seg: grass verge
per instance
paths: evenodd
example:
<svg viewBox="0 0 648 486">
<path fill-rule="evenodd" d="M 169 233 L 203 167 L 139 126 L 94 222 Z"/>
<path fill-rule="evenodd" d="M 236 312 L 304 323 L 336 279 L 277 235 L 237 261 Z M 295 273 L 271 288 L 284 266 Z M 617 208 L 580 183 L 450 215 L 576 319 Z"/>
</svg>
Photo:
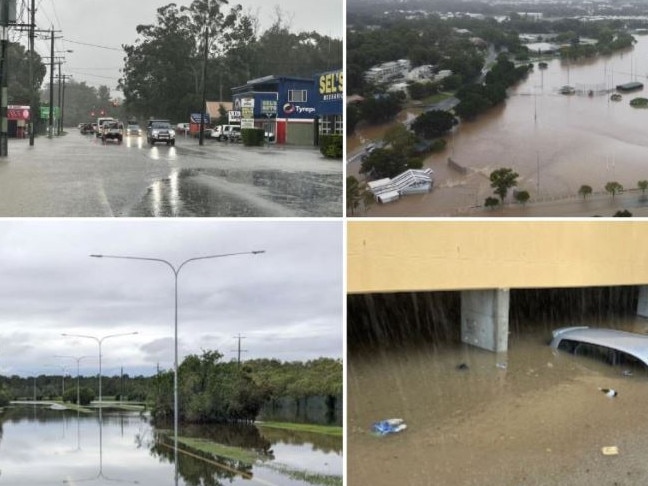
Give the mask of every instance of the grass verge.
<svg viewBox="0 0 648 486">
<path fill-rule="evenodd" d="M 314 433 L 342 437 L 343 428 L 338 426 L 330 426 L 311 424 L 290 423 L 274 422 L 258 422 L 254 424 L 260 427 L 276 428 L 280 429 Z"/>
</svg>

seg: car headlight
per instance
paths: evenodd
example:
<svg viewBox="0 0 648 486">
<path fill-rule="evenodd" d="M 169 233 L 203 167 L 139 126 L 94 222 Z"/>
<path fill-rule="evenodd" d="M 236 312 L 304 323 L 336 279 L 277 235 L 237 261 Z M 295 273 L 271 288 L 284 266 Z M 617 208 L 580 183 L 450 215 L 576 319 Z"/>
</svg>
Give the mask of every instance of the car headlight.
<svg viewBox="0 0 648 486">
<path fill-rule="evenodd" d="M 159 131 L 157 130 L 152 130 L 152 135 L 153 137 L 157 137 L 159 135 Z"/>
<path fill-rule="evenodd" d="M 169 135 L 172 137 L 176 136 L 175 135 L 175 130 L 171 129 L 169 131 Z"/>
</svg>

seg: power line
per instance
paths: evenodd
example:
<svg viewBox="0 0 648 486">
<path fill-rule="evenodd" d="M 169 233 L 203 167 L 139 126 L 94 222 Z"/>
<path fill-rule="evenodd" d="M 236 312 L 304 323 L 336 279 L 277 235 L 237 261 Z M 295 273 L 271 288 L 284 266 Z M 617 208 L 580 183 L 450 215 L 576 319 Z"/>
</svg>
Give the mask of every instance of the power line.
<svg viewBox="0 0 648 486">
<path fill-rule="evenodd" d="M 122 48 L 118 48 L 93 44 L 70 40 L 69 38 L 64 38 L 65 41 L 68 42 L 75 44 L 88 46 L 98 48 L 109 50 L 120 51 L 120 53 L 123 49 Z"/>
</svg>

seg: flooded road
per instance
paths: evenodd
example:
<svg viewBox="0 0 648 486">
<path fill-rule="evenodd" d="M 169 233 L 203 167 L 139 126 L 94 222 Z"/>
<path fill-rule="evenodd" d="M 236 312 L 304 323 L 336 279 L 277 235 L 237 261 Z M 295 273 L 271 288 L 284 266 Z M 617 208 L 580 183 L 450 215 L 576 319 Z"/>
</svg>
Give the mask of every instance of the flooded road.
<svg viewBox="0 0 648 486">
<path fill-rule="evenodd" d="M 175 148 L 160 144 L 149 147 L 143 137 L 128 137 L 122 145 L 111 143 L 104 145 L 93 136 L 82 136 L 72 128 L 68 135 L 55 139 L 37 138 L 34 147 L 29 147 L 27 140 L 10 140 L 8 158 L 0 162 L 0 216 L 55 216 L 59 217 L 92 216 L 136 217 L 141 216 L 178 217 L 204 216 L 209 217 L 262 217 L 266 216 L 295 217 L 342 216 L 342 162 L 323 158 L 317 149 L 274 146 L 252 148 L 209 140 L 201 148 L 194 139 L 178 138 Z"/>
<path fill-rule="evenodd" d="M 53 410 L 44 405 L 32 406 L 8 407 L 0 413 L 0 485 L 108 484 L 115 482 L 148 486 L 172 485 L 191 486 L 210 484 L 281 486 L 306 486 L 314 484 L 342 484 L 342 438 L 323 437 L 320 441 L 317 436 L 240 425 L 189 427 L 181 429 L 182 436 L 209 439 L 221 445 L 247 450 L 258 458 L 253 464 L 225 457 L 210 455 L 184 445 L 179 447 L 177 477 L 172 440 L 164 437 L 151 426 L 147 417 L 134 412 L 103 411 L 101 421 L 96 413 L 82 414 L 73 411 Z"/>
<path fill-rule="evenodd" d="M 594 325 L 648 333 L 648 320 L 630 317 L 537 322 L 525 328 L 512 326 L 508 352 L 495 354 L 462 344 L 456 339 L 433 345 L 421 340 L 399 348 L 367 344 L 350 350 L 348 358 L 348 485 L 438 484 L 443 485 L 631 485 L 648 484 L 648 464 L 645 459 L 648 448 L 648 423 L 644 418 L 648 392 L 648 375 L 645 369 L 633 369 L 630 377 L 627 368 L 615 367 L 584 357 L 552 350 L 548 345 L 552 329 L 568 325 Z M 372 422 L 395 417 L 404 419 L 409 427 L 401 433 L 380 437 L 370 433 Z M 611 399 L 599 391 L 599 387 L 617 389 L 618 397 Z M 602 447 L 617 446 L 619 455 L 605 456 Z"/>
<path fill-rule="evenodd" d="M 581 185 L 590 185 L 596 193 L 606 194 L 604 187 L 608 181 L 618 181 L 627 189 L 636 189 L 638 180 L 646 179 L 645 154 L 648 147 L 646 110 L 632 108 L 628 103 L 633 97 L 647 96 L 648 87 L 624 95 L 620 102 L 610 101 L 610 93 L 616 85 L 636 80 L 646 83 L 648 79 L 648 36 L 636 36 L 638 42 L 632 50 L 597 59 L 571 63 L 557 59 L 549 60 L 547 69 L 539 69 L 537 65 L 526 80 L 510 90 L 505 104 L 479 116 L 475 121 L 462 123 L 449 138 L 446 151 L 427 158 L 425 165 L 434 169 L 436 178 L 435 187 L 430 194 L 406 197 L 392 204 L 372 206 L 368 216 L 429 216 L 484 215 L 484 209 L 480 207 L 486 197 L 493 195 L 488 176 L 494 169 L 508 166 L 520 174 L 518 188 L 531 194 L 531 203 L 551 201 L 576 197 Z M 576 211 L 546 206 L 544 215 L 569 216 Z M 465 175 L 447 168 L 448 156 L 469 171 Z M 578 93 L 570 96 L 559 94 L 559 88 L 568 84 L 576 88 Z M 362 139 L 371 139 L 383 129 L 378 128 L 376 134 L 370 129 L 360 129 Z M 349 165 L 349 174 L 358 173 L 358 163 Z M 358 145 L 354 140 L 349 146 Z"/>
</svg>

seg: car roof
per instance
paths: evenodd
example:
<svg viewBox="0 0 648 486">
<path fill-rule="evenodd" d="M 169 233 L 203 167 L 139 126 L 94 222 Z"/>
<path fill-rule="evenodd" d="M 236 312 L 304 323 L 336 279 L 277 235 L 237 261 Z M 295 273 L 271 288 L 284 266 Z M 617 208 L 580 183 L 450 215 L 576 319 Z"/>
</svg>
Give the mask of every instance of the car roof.
<svg viewBox="0 0 648 486">
<path fill-rule="evenodd" d="M 648 366 L 648 335 L 645 335 L 612 329 L 600 328 L 590 328 L 586 326 L 578 326 L 557 329 L 553 331 L 553 338 L 550 345 L 554 348 L 557 348 L 561 341 L 566 339 L 605 347 L 617 350 L 633 356 Z"/>
</svg>

